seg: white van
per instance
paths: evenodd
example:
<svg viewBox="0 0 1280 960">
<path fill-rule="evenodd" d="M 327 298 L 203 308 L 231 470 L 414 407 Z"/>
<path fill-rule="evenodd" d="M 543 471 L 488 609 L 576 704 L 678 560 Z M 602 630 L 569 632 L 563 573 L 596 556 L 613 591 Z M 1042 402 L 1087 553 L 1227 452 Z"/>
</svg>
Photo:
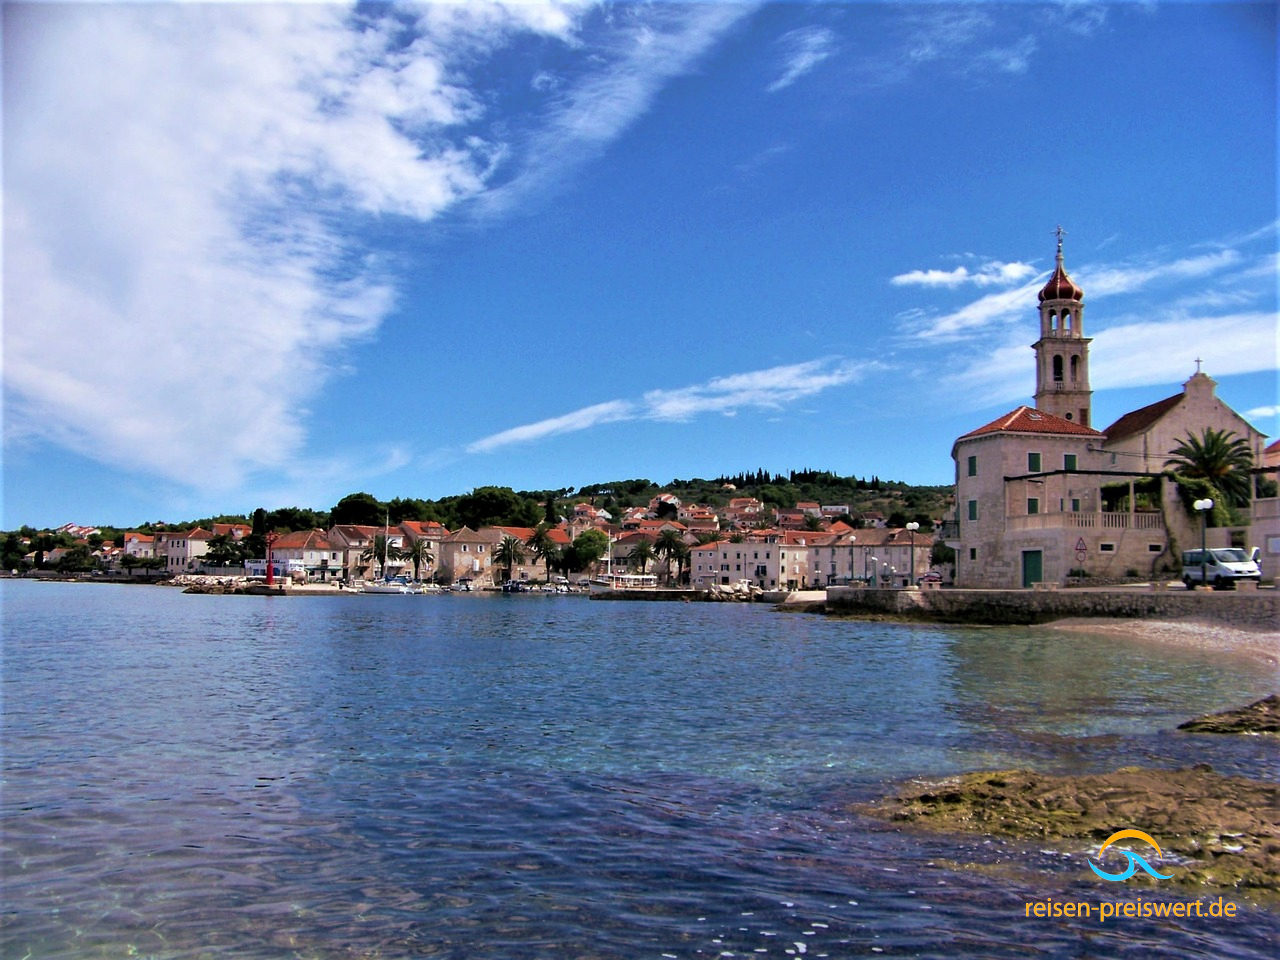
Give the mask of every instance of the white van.
<svg viewBox="0 0 1280 960">
<path fill-rule="evenodd" d="M 1212 548 L 1202 551 L 1198 549 L 1183 551 L 1182 558 L 1183 574 L 1182 579 L 1189 589 L 1206 581 L 1218 589 L 1232 588 L 1237 580 L 1261 581 L 1261 570 L 1257 563 L 1242 548 Z"/>
</svg>

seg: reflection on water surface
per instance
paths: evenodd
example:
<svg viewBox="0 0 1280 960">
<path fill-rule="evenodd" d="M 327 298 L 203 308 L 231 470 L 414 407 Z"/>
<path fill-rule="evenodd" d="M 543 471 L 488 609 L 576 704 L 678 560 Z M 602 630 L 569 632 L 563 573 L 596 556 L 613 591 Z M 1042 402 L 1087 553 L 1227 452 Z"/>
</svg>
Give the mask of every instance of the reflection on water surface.
<svg viewBox="0 0 1280 960">
<path fill-rule="evenodd" d="M 446 957 L 805 955 L 1026 956 L 1015 922 L 1025 899 L 1068 891 L 1097 895 L 1079 860 L 975 839 L 916 838 L 842 812 L 847 801 L 875 794 L 886 780 L 1019 765 L 1062 771 L 1198 762 L 1257 777 L 1276 770 L 1272 741 L 1173 734 L 1180 719 L 1259 697 L 1274 685 L 1249 664 L 1047 631 L 959 629 L 830 621 L 735 605 L 593 603 L 576 597 L 199 598 L 159 588 L 4 583 L 4 956 Z M 1263 956 L 1278 928 L 1273 912 L 1209 928 L 1132 923 L 1104 930 L 1040 925 L 1035 946 L 1043 956 L 1114 955 Z M 1028 867 L 1018 874 L 955 872 L 945 862 L 1012 862 Z"/>
</svg>

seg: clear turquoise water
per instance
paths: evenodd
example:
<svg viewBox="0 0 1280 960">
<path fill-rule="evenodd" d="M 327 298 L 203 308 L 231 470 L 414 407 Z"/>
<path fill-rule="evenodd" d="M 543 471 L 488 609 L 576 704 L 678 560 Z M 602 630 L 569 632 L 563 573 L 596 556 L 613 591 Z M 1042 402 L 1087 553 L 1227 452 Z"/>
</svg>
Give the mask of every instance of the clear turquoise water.
<svg viewBox="0 0 1280 960">
<path fill-rule="evenodd" d="M 1027 922 L 1026 899 L 1103 896 L 1080 851 L 1066 857 L 1019 844 L 914 836 L 846 812 L 848 802 L 876 795 L 887 781 L 1009 765 L 1068 771 L 1207 762 L 1222 771 L 1275 778 L 1280 769 L 1274 740 L 1175 734 L 1178 721 L 1273 692 L 1277 679 L 1248 661 L 1034 629 L 956 629 L 847 622 L 775 613 L 763 606 L 600 602 L 553 596 L 191 597 L 166 588 L 3 583 L 3 889 L 0 940 L 4 957 L 455 957 L 460 958 L 802 956 L 1272 957 L 1280 926 L 1276 913 L 1251 909 L 1231 921 Z M 1017 865 L 1016 877 L 947 869 L 952 859 Z"/>
</svg>

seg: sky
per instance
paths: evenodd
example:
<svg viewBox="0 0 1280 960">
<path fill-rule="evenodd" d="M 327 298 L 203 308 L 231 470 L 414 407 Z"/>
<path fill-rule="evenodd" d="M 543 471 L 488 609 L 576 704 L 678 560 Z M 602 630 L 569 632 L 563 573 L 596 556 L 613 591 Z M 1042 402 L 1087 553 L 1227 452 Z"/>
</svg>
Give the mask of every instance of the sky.
<svg viewBox="0 0 1280 960">
<path fill-rule="evenodd" d="M 1178 392 L 1200 360 L 1224 400 L 1269 436 L 1278 435 L 1276 9 L 1272 3 L 508 3 L 7 3 L 3 4 L 3 529 L 76 523 L 120 526 L 290 506 L 326 509 L 351 492 L 436 499 L 490 484 L 531 491 L 642 477 L 656 481 L 805 467 L 926 485 L 953 481 L 952 440 L 1031 399 L 1037 291 L 1052 268 L 1059 225 L 1067 270 L 1084 291 L 1095 427 Z"/>
</svg>

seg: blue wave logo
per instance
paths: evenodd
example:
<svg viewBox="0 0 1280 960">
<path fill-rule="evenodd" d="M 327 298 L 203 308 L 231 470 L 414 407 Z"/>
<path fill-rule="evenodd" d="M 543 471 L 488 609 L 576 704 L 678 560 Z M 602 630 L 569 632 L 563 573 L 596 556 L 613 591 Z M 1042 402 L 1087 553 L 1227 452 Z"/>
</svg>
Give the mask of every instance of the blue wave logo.
<svg viewBox="0 0 1280 960">
<path fill-rule="evenodd" d="M 1127 859 L 1127 867 L 1122 872 L 1113 874 L 1105 872 L 1090 860 L 1089 864 L 1094 873 L 1102 879 L 1115 882 L 1127 880 L 1135 875 L 1139 867 L 1150 876 L 1157 879 L 1169 879 L 1173 875 L 1164 875 L 1157 873 L 1143 857 L 1129 850 L 1120 851 Z M 1163 860 L 1163 854 L 1157 842 L 1145 832 L 1133 829 L 1125 829 L 1115 833 L 1102 844 L 1098 852 L 1100 858 L 1109 845 L 1119 840 L 1132 838 L 1142 840 L 1154 848 L 1159 858 Z"/>
</svg>

